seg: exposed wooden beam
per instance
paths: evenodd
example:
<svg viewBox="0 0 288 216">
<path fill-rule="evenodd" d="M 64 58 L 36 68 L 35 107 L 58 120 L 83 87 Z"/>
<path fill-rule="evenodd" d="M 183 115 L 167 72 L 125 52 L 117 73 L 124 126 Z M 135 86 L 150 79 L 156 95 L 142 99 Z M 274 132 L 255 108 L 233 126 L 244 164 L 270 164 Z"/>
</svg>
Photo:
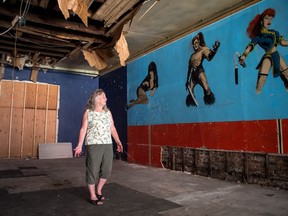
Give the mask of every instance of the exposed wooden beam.
<svg viewBox="0 0 288 216">
<path fill-rule="evenodd" d="M 34 45 L 29 44 L 21 42 L 18 41 L 17 43 L 17 47 L 22 48 L 33 49 L 37 50 L 37 48 L 40 52 L 40 50 L 47 51 L 48 51 L 52 49 L 56 52 L 63 53 L 68 53 L 72 50 L 65 48 L 49 47 Z M 1 44 L 6 45 L 13 47 L 15 43 L 12 41 L 6 41 L 8 40 L 1 42 Z"/>
<path fill-rule="evenodd" d="M 65 43 L 53 40 L 52 38 L 52 40 L 48 38 L 42 38 L 44 37 L 39 38 L 38 36 L 29 35 L 29 38 L 21 38 L 17 33 L 17 43 L 22 42 L 28 44 L 44 46 L 53 48 L 56 47 L 74 48 L 78 45 L 76 43 L 72 43 L 69 41 Z M 15 42 L 15 34 L 14 36 L 10 34 L 5 34 L 1 36 L 0 35 L 0 41 L 2 42 L 1 40 L 7 40 L 5 41 Z"/>
<path fill-rule="evenodd" d="M 79 32 L 75 33 L 69 32 L 64 32 L 60 30 L 43 28 L 44 27 L 28 26 L 22 26 L 17 28 L 18 31 L 29 33 L 34 34 L 32 33 L 37 33 L 41 35 L 42 33 L 43 37 L 46 37 L 50 38 L 52 37 L 60 39 L 71 40 L 82 41 L 86 42 L 101 43 L 107 43 L 108 40 L 105 38 L 101 36 L 98 36 L 80 33 Z"/>
<path fill-rule="evenodd" d="M 49 1 L 50 0 L 40 0 L 39 2 L 39 6 L 45 9 L 47 8 Z"/>
<path fill-rule="evenodd" d="M 137 5 L 139 6 L 135 8 L 131 11 L 124 16 L 126 17 L 123 17 L 120 21 L 115 24 L 106 32 L 105 36 L 109 37 L 110 36 L 114 35 L 114 34 L 119 28 L 120 27 L 124 26 L 124 24 L 125 24 L 130 20 L 132 20 L 135 15 L 138 11 L 140 9 L 141 5 Z"/>
<path fill-rule="evenodd" d="M 60 53 L 52 52 L 54 51 L 49 52 L 45 51 L 41 51 L 40 54 L 46 56 L 63 57 L 64 55 Z M 35 49 L 29 49 L 23 48 L 25 49 L 17 47 L 16 49 L 17 53 L 16 54 L 20 52 L 21 53 L 36 53 Z M 9 51 L 14 52 L 14 47 L 2 45 L 1 43 L 0 48 L 1 49 Z M 14 54 L 13 55 L 14 57 Z"/>
<path fill-rule="evenodd" d="M 46 17 L 36 14 L 30 12 L 25 16 L 26 21 L 32 22 L 34 23 L 43 24 L 59 28 L 62 28 L 67 30 L 71 30 L 75 31 L 82 32 L 94 35 L 104 35 L 105 31 L 104 27 L 95 26 L 90 24 L 88 29 L 83 23 L 78 23 L 69 21 L 62 19 L 58 19 L 52 16 L 54 15 L 52 13 L 51 16 L 46 16 Z M 11 22 L 15 16 L 19 15 L 19 13 L 17 10 L 9 8 L 6 7 L 1 5 L 0 12 L 0 14 L 11 17 Z"/>
</svg>

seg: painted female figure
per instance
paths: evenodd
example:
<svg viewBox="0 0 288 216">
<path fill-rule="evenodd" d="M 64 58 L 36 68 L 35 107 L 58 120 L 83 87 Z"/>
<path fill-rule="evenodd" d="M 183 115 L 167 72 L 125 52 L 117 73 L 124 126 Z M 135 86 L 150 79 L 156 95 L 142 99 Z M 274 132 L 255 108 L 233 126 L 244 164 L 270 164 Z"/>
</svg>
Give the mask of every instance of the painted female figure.
<svg viewBox="0 0 288 216">
<path fill-rule="evenodd" d="M 256 68 L 259 70 L 256 88 L 256 94 L 262 93 L 261 92 L 271 68 L 273 68 L 273 78 L 280 76 L 282 80 L 287 91 L 288 91 L 288 70 L 287 65 L 282 57 L 276 48 L 279 45 L 284 46 L 288 46 L 288 41 L 285 41 L 283 36 L 280 35 L 279 32 L 271 29 L 269 29 L 273 19 L 276 14 L 275 10 L 271 8 L 267 8 L 261 15 L 257 14 L 254 19 L 250 22 L 246 31 L 251 41 L 247 46 L 245 50 L 239 59 L 239 63 L 243 65 L 247 56 L 254 48 L 258 44 L 265 52 L 261 60 Z"/>
<path fill-rule="evenodd" d="M 158 87 L 158 79 L 157 68 L 155 62 L 151 62 L 148 67 L 148 73 L 144 80 L 141 83 L 137 89 L 137 98 L 130 101 L 130 103 L 126 105 L 126 110 L 130 109 L 132 107 L 137 104 L 148 104 L 149 102 L 149 100 L 146 94 L 147 91 L 150 91 L 150 95 L 154 97 L 155 91 Z"/>
</svg>

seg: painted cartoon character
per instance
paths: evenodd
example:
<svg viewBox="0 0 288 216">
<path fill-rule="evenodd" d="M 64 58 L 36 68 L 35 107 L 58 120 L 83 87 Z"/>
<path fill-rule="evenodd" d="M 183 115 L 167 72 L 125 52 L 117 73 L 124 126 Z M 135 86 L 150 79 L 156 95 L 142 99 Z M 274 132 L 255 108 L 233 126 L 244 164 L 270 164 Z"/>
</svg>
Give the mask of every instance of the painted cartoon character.
<svg viewBox="0 0 288 216">
<path fill-rule="evenodd" d="M 214 104 L 215 100 L 214 95 L 209 86 L 203 66 L 204 59 L 211 61 L 215 55 L 220 45 L 220 41 L 215 41 L 214 45 L 212 50 L 207 47 L 202 32 L 200 32 L 192 39 L 192 43 L 194 51 L 195 52 L 190 55 L 188 70 L 186 84 L 186 91 L 188 88 L 189 93 L 186 99 L 186 106 L 198 106 L 194 93 L 194 88 L 198 83 L 203 88 L 204 94 L 204 101 L 205 105 L 209 105 Z"/>
<path fill-rule="evenodd" d="M 159 85 L 158 84 L 158 79 L 157 68 L 155 62 L 151 62 L 148 67 L 148 73 L 137 89 L 137 97 L 134 101 L 134 99 L 131 100 L 129 104 L 127 104 L 125 109 L 127 110 L 137 104 L 148 104 L 149 102 L 149 100 L 146 94 L 147 91 L 150 91 L 150 95 L 153 96 L 154 96 L 155 92 Z"/>
<path fill-rule="evenodd" d="M 249 53 L 253 51 L 254 47 L 258 44 L 265 52 L 256 68 L 260 71 L 258 71 L 258 77 L 256 87 L 256 93 L 260 94 L 264 85 L 271 68 L 273 68 L 273 77 L 275 78 L 280 76 L 282 80 L 287 91 L 288 91 L 288 70 L 287 65 L 282 57 L 276 48 L 279 45 L 284 46 L 288 46 L 288 41 L 285 41 L 283 36 L 280 35 L 279 32 L 271 29 L 269 29 L 271 25 L 272 21 L 276 14 L 275 10 L 271 8 L 267 8 L 262 14 L 257 14 L 251 22 L 250 22 L 246 31 L 251 41 L 246 47 L 245 51 L 244 51 L 239 60 L 239 64 L 244 64 L 245 60 Z"/>
</svg>

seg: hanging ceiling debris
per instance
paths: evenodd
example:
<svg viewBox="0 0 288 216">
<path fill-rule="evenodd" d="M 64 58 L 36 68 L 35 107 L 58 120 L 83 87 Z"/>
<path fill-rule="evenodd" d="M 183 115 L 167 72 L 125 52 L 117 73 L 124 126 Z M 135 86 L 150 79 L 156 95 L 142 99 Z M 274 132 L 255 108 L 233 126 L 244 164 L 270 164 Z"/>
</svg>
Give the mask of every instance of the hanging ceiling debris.
<svg viewBox="0 0 288 216">
<path fill-rule="evenodd" d="M 34 68 L 52 68 L 74 73 L 78 73 L 90 75 L 104 75 L 150 52 L 217 21 L 259 2 L 260 0 L 180 0 L 61 0 L 0 0 L 0 65 L 9 64 L 22 70 L 24 66 Z"/>
<path fill-rule="evenodd" d="M 24 66 L 31 67 L 50 68 L 59 67 L 67 68 L 67 60 L 72 68 L 74 63 L 83 65 L 90 70 L 94 68 L 95 73 L 105 69 L 110 64 L 117 62 L 123 66 L 129 55 L 129 51 L 127 43 L 123 34 L 123 28 L 126 23 L 132 19 L 142 5 L 143 0 L 57 0 L 4 0 L 0 5 L 0 53 L 4 59 L 3 63 L 7 63 L 22 70 Z"/>
</svg>

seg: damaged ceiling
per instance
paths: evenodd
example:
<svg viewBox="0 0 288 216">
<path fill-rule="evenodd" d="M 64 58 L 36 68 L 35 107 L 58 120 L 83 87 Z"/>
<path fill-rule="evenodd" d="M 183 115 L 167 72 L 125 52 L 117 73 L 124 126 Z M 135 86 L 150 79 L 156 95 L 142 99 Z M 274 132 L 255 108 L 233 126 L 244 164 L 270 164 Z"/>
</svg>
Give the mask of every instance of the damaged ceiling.
<svg viewBox="0 0 288 216">
<path fill-rule="evenodd" d="M 260 1 L 261 0 L 204 0 L 117 0 L 0 0 L 0 63 L 15 66 L 21 70 L 24 66 L 31 67 L 35 70 L 52 68 L 90 75 L 105 74 L 112 70 L 125 65 L 129 61 L 141 56 L 182 36 L 231 14 Z"/>
</svg>

